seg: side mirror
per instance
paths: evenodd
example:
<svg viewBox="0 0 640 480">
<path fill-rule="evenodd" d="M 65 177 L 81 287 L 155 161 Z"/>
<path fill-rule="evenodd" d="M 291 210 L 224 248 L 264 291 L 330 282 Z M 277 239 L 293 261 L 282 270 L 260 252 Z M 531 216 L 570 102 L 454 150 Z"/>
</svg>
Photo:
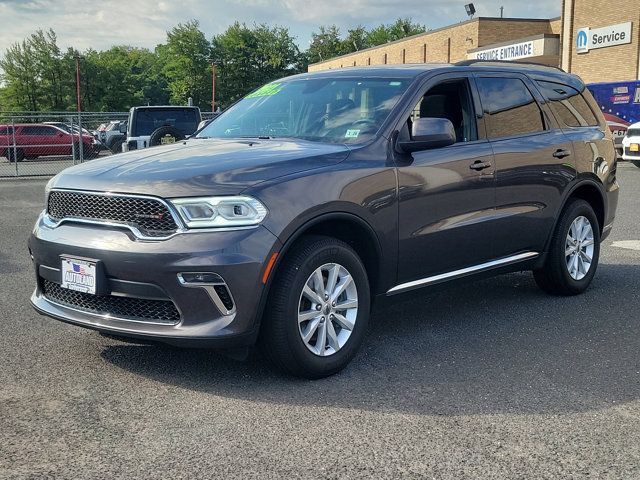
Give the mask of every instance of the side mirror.
<svg viewBox="0 0 640 480">
<path fill-rule="evenodd" d="M 442 118 L 429 118 L 419 118 L 413 121 L 411 136 L 411 140 L 399 141 L 398 146 L 407 153 L 452 145 L 456 142 L 456 136 L 454 127 L 450 120 Z"/>
<path fill-rule="evenodd" d="M 119 132 L 123 134 L 126 134 L 127 132 L 127 125 L 123 123 L 120 123 L 118 127 Z"/>
</svg>

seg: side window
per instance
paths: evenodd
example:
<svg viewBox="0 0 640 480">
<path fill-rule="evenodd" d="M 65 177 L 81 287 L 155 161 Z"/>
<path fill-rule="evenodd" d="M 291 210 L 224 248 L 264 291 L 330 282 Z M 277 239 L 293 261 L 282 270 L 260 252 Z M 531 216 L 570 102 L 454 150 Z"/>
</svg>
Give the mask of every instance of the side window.
<svg viewBox="0 0 640 480">
<path fill-rule="evenodd" d="M 26 126 L 28 127 L 23 127 L 22 131 L 22 135 L 30 135 L 51 136 L 55 136 L 59 131 L 49 126 Z"/>
<path fill-rule="evenodd" d="M 469 87 L 468 80 L 463 79 L 443 82 L 429 89 L 413 109 L 408 122 L 409 133 L 412 122 L 419 118 L 444 118 L 450 120 L 454 127 L 456 134 L 456 143 L 473 141 L 478 139 L 475 116 Z"/>
<path fill-rule="evenodd" d="M 0 126 L 0 136 L 12 135 L 13 133 L 13 128 L 11 127 L 4 126 Z"/>
<path fill-rule="evenodd" d="M 488 137 L 496 138 L 530 134 L 541 132 L 545 130 L 542 112 L 531 93 L 523 81 L 517 78 L 506 78 L 483 77 L 476 79 L 487 123 Z"/>
<path fill-rule="evenodd" d="M 46 126 L 48 127 L 40 127 L 41 129 L 41 135 L 50 136 L 54 136 L 61 132 L 58 130 L 52 127 Z"/>
<path fill-rule="evenodd" d="M 543 81 L 537 81 L 538 84 L 544 97 L 548 99 L 552 110 L 560 122 L 569 127 L 575 127 L 598 126 L 599 122 L 583 96 L 576 90 L 571 87 L 561 84 Z"/>
</svg>

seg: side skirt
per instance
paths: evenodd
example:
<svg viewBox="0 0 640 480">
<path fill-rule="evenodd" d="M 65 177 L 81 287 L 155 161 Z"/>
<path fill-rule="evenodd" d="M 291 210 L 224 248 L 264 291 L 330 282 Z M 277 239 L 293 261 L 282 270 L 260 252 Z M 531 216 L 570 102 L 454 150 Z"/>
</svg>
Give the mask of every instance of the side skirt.
<svg viewBox="0 0 640 480">
<path fill-rule="evenodd" d="M 393 295 L 409 291 L 415 289 L 459 278 L 467 276 L 472 274 L 497 268 L 533 259 L 541 255 L 537 252 L 525 252 L 519 254 L 494 260 L 477 265 L 453 271 L 408 282 L 395 286 L 387 291 L 386 295 Z"/>
</svg>

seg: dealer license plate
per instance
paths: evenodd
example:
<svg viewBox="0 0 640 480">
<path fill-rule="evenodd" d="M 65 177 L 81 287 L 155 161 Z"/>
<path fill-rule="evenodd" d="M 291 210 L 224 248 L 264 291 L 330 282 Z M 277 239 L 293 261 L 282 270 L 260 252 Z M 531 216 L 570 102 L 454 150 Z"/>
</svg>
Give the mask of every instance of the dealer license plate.
<svg viewBox="0 0 640 480">
<path fill-rule="evenodd" d="M 91 294 L 96 294 L 96 264 L 85 260 L 69 258 L 61 258 L 62 266 L 61 270 L 62 274 L 62 287 L 68 289 Z"/>
<path fill-rule="evenodd" d="M 640 149 L 640 145 L 638 144 L 630 144 L 630 151 L 633 152 L 638 152 Z"/>
</svg>

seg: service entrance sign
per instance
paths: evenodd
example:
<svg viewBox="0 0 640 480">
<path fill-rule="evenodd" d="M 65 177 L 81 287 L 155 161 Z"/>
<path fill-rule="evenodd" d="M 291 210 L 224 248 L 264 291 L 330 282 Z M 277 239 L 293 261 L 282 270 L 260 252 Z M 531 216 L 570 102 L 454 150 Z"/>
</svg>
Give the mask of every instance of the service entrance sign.
<svg viewBox="0 0 640 480">
<path fill-rule="evenodd" d="M 619 24 L 593 29 L 589 27 L 580 28 L 577 32 L 576 37 L 576 53 L 586 53 L 593 49 L 608 47 L 618 45 L 631 43 L 632 39 L 632 22 L 627 22 Z"/>
</svg>

